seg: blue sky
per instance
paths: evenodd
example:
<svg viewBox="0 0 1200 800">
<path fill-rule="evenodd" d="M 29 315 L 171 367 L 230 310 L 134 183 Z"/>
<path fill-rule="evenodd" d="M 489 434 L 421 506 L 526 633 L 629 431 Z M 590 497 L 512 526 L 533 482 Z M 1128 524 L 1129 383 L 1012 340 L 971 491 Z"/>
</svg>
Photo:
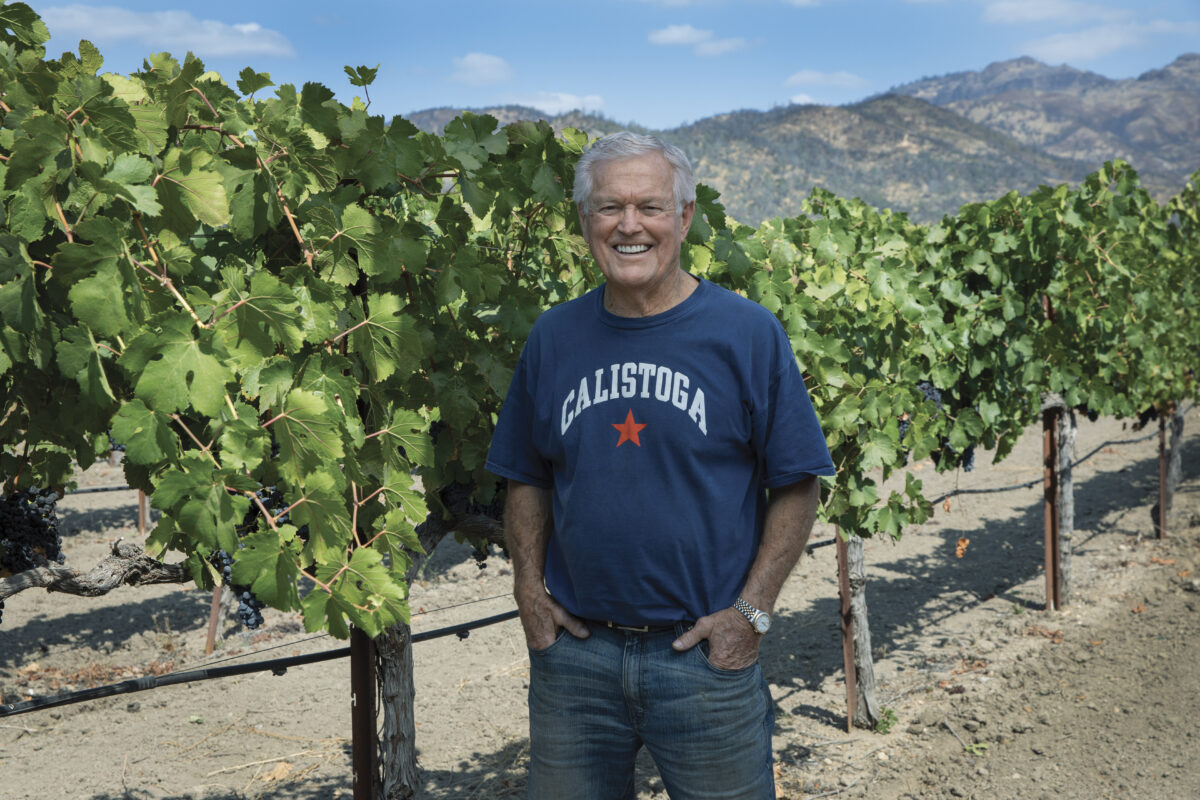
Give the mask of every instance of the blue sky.
<svg viewBox="0 0 1200 800">
<path fill-rule="evenodd" d="M 357 93 L 343 73 L 343 65 L 379 66 L 378 79 L 370 89 L 371 111 L 389 116 L 437 106 L 476 107 L 517 102 L 555 113 L 578 107 L 600 112 L 615 121 L 665 129 L 727 111 L 801 103 L 844 104 L 919 78 L 984 67 L 993 62 L 1028 55 L 1050 64 L 1067 64 L 1112 78 L 1128 78 L 1167 64 L 1185 52 L 1200 52 L 1200 0 L 594 0 L 590 2 L 526 0 L 448 0 L 419 2 L 231 1 L 116 0 L 111 4 L 30 3 L 51 27 L 50 56 L 77 49 L 79 39 L 90 39 L 106 58 L 104 70 L 125 74 L 138 70 L 145 55 L 166 50 L 181 58 L 190 50 L 232 84 L 243 66 L 270 73 L 276 83 L 322 82 L 347 102 Z"/>
</svg>

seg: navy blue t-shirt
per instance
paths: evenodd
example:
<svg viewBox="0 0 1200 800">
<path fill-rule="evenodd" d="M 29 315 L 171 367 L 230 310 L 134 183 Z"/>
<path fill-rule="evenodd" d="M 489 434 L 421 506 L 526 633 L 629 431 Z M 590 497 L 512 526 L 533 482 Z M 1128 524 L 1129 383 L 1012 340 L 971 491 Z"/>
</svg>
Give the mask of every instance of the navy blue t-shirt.
<svg viewBox="0 0 1200 800">
<path fill-rule="evenodd" d="M 586 618 L 655 625 L 696 619 L 731 605 L 744 584 L 760 539 L 768 490 L 812 476 L 836 474 L 783 326 L 765 308 L 703 279 L 688 299 L 661 314 L 642 318 L 620 317 L 603 308 L 603 287 L 545 312 L 532 327 L 499 417 L 486 466 L 493 474 L 552 490 L 554 523 L 545 567 L 547 590 L 571 613 Z"/>
</svg>

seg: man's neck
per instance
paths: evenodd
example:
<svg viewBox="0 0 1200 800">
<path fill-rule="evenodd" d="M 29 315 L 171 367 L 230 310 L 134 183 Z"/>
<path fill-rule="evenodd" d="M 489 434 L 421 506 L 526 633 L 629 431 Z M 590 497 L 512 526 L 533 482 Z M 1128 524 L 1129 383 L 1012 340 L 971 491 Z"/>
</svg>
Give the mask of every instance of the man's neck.
<svg viewBox="0 0 1200 800">
<path fill-rule="evenodd" d="M 628 317 L 646 317 L 665 312 L 687 299 L 695 290 L 699 284 L 698 280 L 679 268 L 668 279 L 647 291 L 615 291 L 611 283 L 605 285 L 604 308 L 617 316 Z"/>
</svg>

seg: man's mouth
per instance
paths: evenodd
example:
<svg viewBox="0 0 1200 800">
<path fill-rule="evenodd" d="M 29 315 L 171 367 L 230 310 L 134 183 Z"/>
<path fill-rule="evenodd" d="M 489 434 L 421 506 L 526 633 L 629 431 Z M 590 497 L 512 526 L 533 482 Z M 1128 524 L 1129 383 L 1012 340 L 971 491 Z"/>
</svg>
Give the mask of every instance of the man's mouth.
<svg viewBox="0 0 1200 800">
<path fill-rule="evenodd" d="M 616 245 L 615 248 L 620 254 L 633 255 L 643 253 L 648 251 L 651 249 L 649 245 L 642 244 L 640 245 Z"/>
</svg>

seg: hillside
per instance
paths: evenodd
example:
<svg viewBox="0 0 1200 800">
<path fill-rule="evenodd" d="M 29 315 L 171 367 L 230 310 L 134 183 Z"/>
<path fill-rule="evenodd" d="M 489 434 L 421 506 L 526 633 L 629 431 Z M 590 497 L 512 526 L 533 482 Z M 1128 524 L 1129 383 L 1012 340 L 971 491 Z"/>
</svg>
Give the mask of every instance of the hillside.
<svg viewBox="0 0 1200 800">
<path fill-rule="evenodd" d="M 1164 68 L 1144 73 L 1136 79 L 1114 80 L 1066 66 L 1051 67 L 1028 57 L 993 64 L 980 72 L 965 72 L 917 81 L 894 88 L 892 92 L 926 100 L 1053 155 L 1097 165 L 1116 156 L 1126 159 L 1138 169 L 1148 187 L 1160 191 L 1174 191 L 1200 166 L 1200 53 L 1184 54 Z"/>
<path fill-rule="evenodd" d="M 768 217 L 794 215 L 815 185 L 926 221 L 957 211 L 965 203 L 995 198 L 1011 190 L 1027 192 L 1044 183 L 1075 182 L 1107 161 L 1120 156 L 1134 164 L 1148 189 L 1161 199 L 1175 193 L 1200 165 L 1200 54 L 1190 54 L 1136 79 L 1115 80 L 1067 66 L 1051 67 L 1029 58 L 996 63 L 983 70 L 923 79 L 849 106 L 792 105 L 764 111 L 744 110 L 713 116 L 683 127 L 654 132 L 683 148 L 695 162 L 697 179 L 719 190 L 728 211 L 735 218 L 753 225 Z M 597 136 L 628 127 L 599 115 L 576 112 L 553 116 L 528 107 L 508 106 L 484 109 L 504 124 L 521 119 L 545 119 L 557 128 L 576 127 Z M 439 132 L 461 110 L 439 107 L 407 116 L 422 129 Z"/>
<path fill-rule="evenodd" d="M 813 186 L 820 186 L 842 196 L 859 197 L 874 206 L 907 212 L 916 219 L 932 219 L 957 210 L 965 203 L 999 196 L 1011 190 L 1028 191 L 1043 183 L 1073 182 L 1087 173 L 1081 165 L 1051 156 L 920 100 L 893 94 L 846 107 L 791 106 L 766 112 L 739 112 L 710 118 L 663 135 L 686 150 L 694 160 L 698 179 L 718 189 L 733 217 L 754 224 L 769 216 L 794 216 Z"/>
</svg>

